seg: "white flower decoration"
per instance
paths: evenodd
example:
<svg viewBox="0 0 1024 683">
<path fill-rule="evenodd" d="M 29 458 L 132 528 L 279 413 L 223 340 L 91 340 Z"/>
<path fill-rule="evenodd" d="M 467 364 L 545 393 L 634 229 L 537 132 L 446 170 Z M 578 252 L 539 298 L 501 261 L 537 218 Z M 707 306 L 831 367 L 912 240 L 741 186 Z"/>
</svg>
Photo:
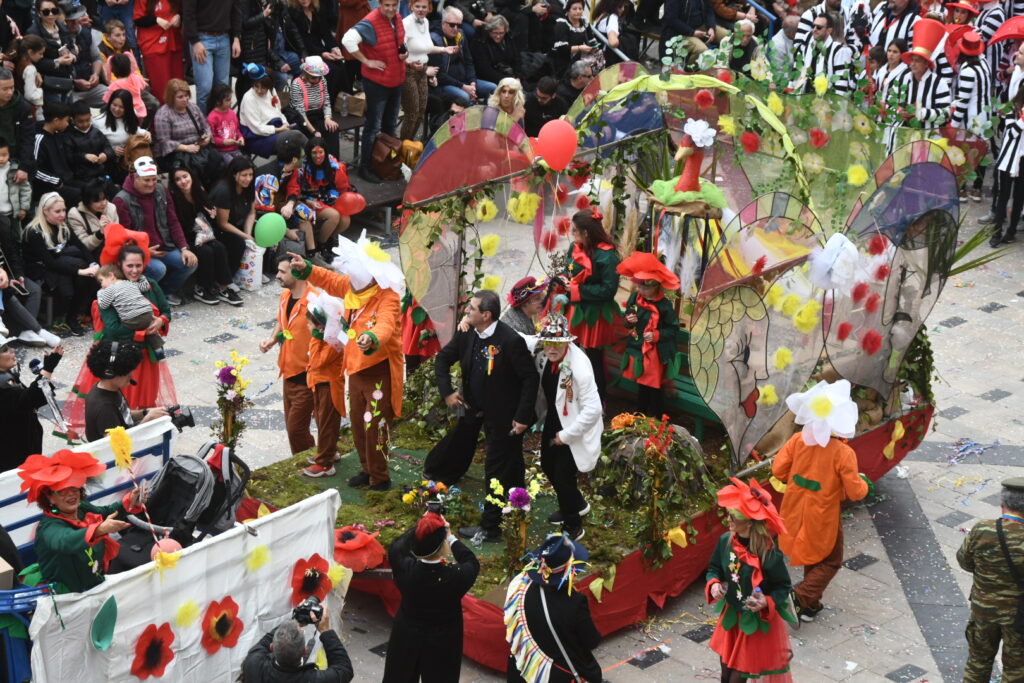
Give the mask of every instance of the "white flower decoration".
<svg viewBox="0 0 1024 683">
<path fill-rule="evenodd" d="M 832 434 L 847 438 L 854 436 L 858 417 L 858 408 L 851 398 L 851 386 L 849 380 L 841 379 L 834 383 L 822 381 L 806 392 L 798 392 L 786 397 L 787 408 L 795 414 L 795 422 L 803 426 L 802 437 L 805 444 L 809 446 L 817 445 L 824 447 L 829 443 Z"/>
<path fill-rule="evenodd" d="M 705 148 L 709 147 L 713 144 L 717 131 L 710 126 L 704 119 L 698 120 L 688 119 L 683 129 L 684 133 L 689 135 L 693 141 L 694 145 L 699 148 Z"/>
<path fill-rule="evenodd" d="M 824 289 L 835 289 L 845 292 L 849 290 L 855 282 L 858 272 L 860 256 L 856 246 L 844 235 L 839 232 L 830 236 L 823 249 L 817 249 L 809 254 L 810 268 L 810 279 L 813 284 Z"/>
</svg>

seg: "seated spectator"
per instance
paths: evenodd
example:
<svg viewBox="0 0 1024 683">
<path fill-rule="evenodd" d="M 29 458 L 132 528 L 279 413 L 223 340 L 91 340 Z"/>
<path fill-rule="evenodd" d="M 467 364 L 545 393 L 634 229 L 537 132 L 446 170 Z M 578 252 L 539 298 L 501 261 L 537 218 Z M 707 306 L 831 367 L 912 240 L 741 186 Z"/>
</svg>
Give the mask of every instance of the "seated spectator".
<svg viewBox="0 0 1024 683">
<path fill-rule="evenodd" d="M 790 14 L 785 17 L 782 22 L 782 27 L 772 38 L 768 46 L 768 58 L 772 66 L 772 71 L 783 76 L 785 82 L 790 81 L 790 76 L 787 72 L 795 67 L 795 60 L 798 50 L 795 41 L 801 19 L 796 15 Z"/>
<path fill-rule="evenodd" d="M 171 171 L 170 188 L 176 212 L 190 245 L 199 260 L 196 272 L 196 287 L 193 294 L 194 298 L 208 305 L 216 305 L 221 301 L 234 306 L 242 306 L 242 299 L 232 286 L 234 272 L 229 265 L 228 252 L 224 242 L 216 238 L 213 226 L 216 221 L 217 211 L 200 182 L 189 168 L 180 167 Z"/>
<path fill-rule="evenodd" d="M 443 4 L 459 9 L 463 16 L 463 31 L 467 40 L 471 41 L 476 38 L 479 31 L 486 31 L 485 24 L 495 16 L 492 12 L 491 3 L 487 0 L 454 0 Z"/>
<path fill-rule="evenodd" d="M 76 182 L 83 186 L 97 179 L 105 180 L 107 163 L 114 155 L 112 148 L 102 131 L 93 125 L 91 109 L 84 101 L 78 101 L 71 106 L 72 124 L 64 134 L 66 151 Z"/>
<path fill-rule="evenodd" d="M 504 78 L 499 81 L 497 89 L 490 97 L 487 102 L 488 106 L 498 108 L 511 117 L 513 121 L 522 126 L 525 109 L 525 99 L 521 83 L 516 78 Z"/>
<path fill-rule="evenodd" d="M 280 3 L 266 2 L 259 0 L 240 1 L 242 16 L 240 43 L 240 51 L 236 62 L 242 66 L 235 81 L 235 95 L 239 102 L 259 75 L 269 69 L 278 77 L 277 82 L 281 90 L 286 89 L 288 82 L 288 75 L 293 69 L 282 54 L 278 51 L 275 37 L 277 29 L 275 21 L 270 18 L 275 9 L 279 14 L 287 15 L 287 11 Z M 255 69 L 250 75 L 249 64 L 254 65 Z M 289 16 L 288 23 L 292 24 Z"/>
<path fill-rule="evenodd" d="M 625 54 L 627 58 L 634 60 L 638 57 L 638 46 L 635 34 L 627 33 L 624 30 L 628 20 L 628 14 L 632 8 L 631 0 L 601 0 L 597 7 L 595 14 L 596 20 L 592 28 L 604 36 L 609 46 Z M 605 63 L 609 65 L 620 62 L 621 58 L 612 50 L 605 49 Z"/>
<path fill-rule="evenodd" d="M 105 187 L 106 183 L 101 180 L 95 180 L 84 187 L 82 191 L 82 201 L 68 212 L 67 221 L 69 226 L 81 242 L 90 253 L 93 261 L 99 261 L 100 253 L 104 245 L 104 231 L 107 225 L 119 222 L 116 207 L 108 200 Z"/>
<path fill-rule="evenodd" d="M 125 158 L 126 146 L 130 137 L 138 135 L 151 143 L 151 135 L 146 129 L 142 128 L 134 109 L 134 99 L 131 93 L 126 90 L 112 90 L 106 105 L 94 119 L 94 124 L 107 139 L 114 153 L 106 168 L 112 182 L 119 186 L 125 179 L 129 165 Z"/>
<path fill-rule="evenodd" d="M 755 23 L 745 18 L 741 18 L 734 23 L 735 31 L 721 41 L 719 52 L 720 55 L 727 57 L 726 65 L 732 70 L 741 73 L 749 73 L 751 63 L 758 55 L 760 51 L 760 45 L 758 39 L 754 37 Z"/>
<path fill-rule="evenodd" d="M 486 21 L 482 30 L 470 44 L 471 53 L 478 77 L 486 81 L 496 83 L 505 78 L 517 78 L 516 68 L 519 62 L 519 49 L 513 41 L 508 38 L 509 21 L 500 15 L 495 15 Z"/>
<path fill-rule="evenodd" d="M 756 25 L 760 19 L 754 7 L 743 0 L 711 0 L 711 5 L 716 17 L 716 25 L 731 32 L 739 20 L 745 19 Z"/>
<path fill-rule="evenodd" d="M 146 121 L 147 117 L 153 115 L 156 110 L 149 111 L 143 97 L 143 94 L 147 86 L 145 79 L 132 67 L 132 63 L 125 54 L 112 55 L 109 62 L 112 78 L 109 88 L 104 98 L 105 103 L 111 92 L 125 90 L 131 94 L 133 102 L 133 107 L 136 117 L 141 121 Z"/>
<path fill-rule="evenodd" d="M 81 336 L 85 333 L 78 316 L 86 316 L 97 287 L 94 279 L 98 266 L 93 262 L 90 254 L 66 224 L 66 205 L 64 200 L 57 192 L 49 192 L 42 195 L 38 203 L 35 216 L 25 229 L 23 251 L 26 276 L 41 283 L 43 287 L 53 298 L 53 319 L 64 321 L 53 325 L 53 330 Z"/>
<path fill-rule="evenodd" d="M 716 28 L 716 18 L 709 0 L 666 0 L 662 22 L 662 29 L 659 45 L 659 58 L 665 57 L 665 47 L 670 40 L 678 36 L 683 36 L 681 47 L 677 47 L 676 53 L 677 59 L 681 50 L 685 50 L 688 62 L 693 62 L 707 49 L 709 44 L 716 43 L 727 34 L 724 29 Z"/>
<path fill-rule="evenodd" d="M 170 79 L 184 79 L 183 37 L 181 27 L 180 3 L 173 0 L 135 0 L 133 16 L 136 28 L 135 34 L 141 54 L 145 56 L 146 75 L 148 76 L 150 91 L 158 101 L 157 105 L 152 107 L 152 111 L 156 111 L 164 95 Z"/>
<path fill-rule="evenodd" d="M 35 6 L 35 16 L 27 34 L 40 36 L 46 43 L 45 55 L 36 65 L 43 78 L 44 97 L 48 101 L 68 101 L 74 84 L 72 78 L 74 74 L 72 66 L 77 58 L 78 47 L 65 24 L 58 20 L 62 13 L 55 0 L 39 0 Z"/>
<path fill-rule="evenodd" d="M 239 109 L 239 117 L 240 131 L 245 141 L 245 153 L 266 158 L 273 156 L 279 133 L 285 132 L 291 128 L 285 119 L 277 93 L 273 91 L 274 85 L 273 78 L 264 70 L 262 76 L 254 80 L 252 87 L 243 95 Z"/>
<path fill-rule="evenodd" d="M 558 94 L 558 81 L 549 75 L 539 79 L 534 93 L 527 97 L 525 102 L 524 127 L 526 134 L 535 138 L 546 122 L 562 117 L 567 111 L 569 106 Z"/>
<path fill-rule="evenodd" d="M 240 130 L 239 120 L 236 112 L 232 109 L 233 95 L 231 88 L 227 84 L 217 83 L 212 86 L 206 107 L 208 112 L 207 121 L 212 134 L 213 146 L 227 161 L 242 154 L 241 147 L 245 142 Z"/>
<path fill-rule="evenodd" d="M 233 274 L 239 269 L 246 246 L 246 242 L 251 240 L 255 218 L 254 166 L 248 158 L 243 156 L 232 159 L 229 163 L 223 178 L 210 193 L 210 201 L 217 210 L 214 228 L 217 239 L 223 242 L 227 250 L 229 270 Z"/>
<path fill-rule="evenodd" d="M 168 82 L 165 94 L 165 102 L 156 113 L 153 124 L 154 152 L 162 167 L 170 169 L 176 161 L 192 169 L 207 184 L 219 179 L 224 169 L 225 159 L 210 145 L 212 136 L 206 119 L 198 107 L 190 101 L 191 92 L 188 84 L 184 80 L 174 79 Z"/>
<path fill-rule="evenodd" d="M 68 8 L 65 18 L 68 32 L 78 47 L 76 61 L 72 64 L 74 87 L 71 96 L 73 102 L 83 101 L 95 108 L 101 107 L 107 87 L 102 83 L 103 63 L 98 50 L 93 41 L 91 23 L 84 6 L 77 3 Z"/>
<path fill-rule="evenodd" d="M 580 60 L 573 63 L 565 79 L 559 85 L 557 92 L 564 102 L 570 107 L 594 77 L 595 73 L 590 63 Z"/>
<path fill-rule="evenodd" d="M 328 151 L 336 157 L 339 153 L 338 124 L 334 121 L 330 100 L 330 95 L 324 77 L 330 72 L 330 68 L 324 61 L 322 57 L 314 55 L 306 58 L 302 65 L 301 77 L 293 79 L 290 88 L 290 102 L 292 109 L 297 112 L 301 122 L 302 130 L 310 136 L 323 136 Z"/>
<path fill-rule="evenodd" d="M 300 201 L 314 211 L 316 218 L 316 248 L 329 263 L 333 258 L 332 250 L 335 245 L 334 237 L 342 235 L 348 228 L 351 220 L 349 216 L 342 216 L 333 206 L 342 192 L 354 190 L 350 184 L 346 166 L 327 153 L 321 138 L 311 138 L 306 147 L 305 161 L 292 173 L 287 186 L 286 195 L 289 200 Z"/>
<path fill-rule="evenodd" d="M 16 55 L 16 68 L 15 73 L 17 86 L 24 95 L 24 99 L 32 105 L 34 118 L 42 121 L 42 106 L 44 101 L 43 78 L 36 66 L 45 56 L 46 43 L 39 35 L 29 35 L 17 42 Z"/>
<path fill-rule="evenodd" d="M 257 196 L 257 212 L 261 205 L 273 204 L 274 209 L 287 221 L 288 229 L 285 235 L 291 240 L 304 243 L 308 252 L 315 251 L 316 243 L 312 212 L 299 209 L 300 204 L 304 207 L 298 196 L 288 197 L 288 189 L 292 178 L 302 164 L 303 156 L 303 145 L 297 140 L 283 139 L 277 146 L 276 155 L 267 163 L 255 170 L 256 179 L 271 177 L 275 179 L 277 187 L 272 202 L 264 202 Z"/>
<path fill-rule="evenodd" d="M 187 241 L 170 198 L 169 191 L 158 182 L 156 165 L 150 157 L 141 157 L 135 161 L 132 173 L 125 179 L 122 189 L 114 198 L 120 224 L 129 229 L 145 232 L 149 235 L 150 260 L 146 270 L 146 276 L 160 283 L 168 303 L 177 306 L 182 303 L 179 291 L 188 278 L 197 268 L 197 260 Z"/>
<path fill-rule="evenodd" d="M 455 46 L 460 49 L 451 55 L 447 51 L 431 55 L 429 59 L 429 65 L 440 67 L 437 74 L 438 89 L 441 95 L 457 101 L 465 107 L 486 99 L 497 87 L 495 83 L 477 78 L 476 71 L 472 55 L 462 41 L 462 13 L 455 7 L 445 7 L 443 14 L 440 31 L 432 32 L 431 37 L 436 46 L 445 47 Z"/>
<path fill-rule="evenodd" d="M 602 46 L 593 35 L 593 31 L 584 18 L 585 0 L 568 0 L 566 7 L 566 16 L 557 18 L 554 31 L 554 42 L 550 56 L 555 77 L 562 77 L 574 62 L 584 60 L 590 63 L 595 74 L 603 68 L 604 63 Z"/>
<path fill-rule="evenodd" d="M 146 111 L 151 115 L 159 108 L 160 102 L 151 91 L 151 82 L 145 78 L 128 43 L 125 25 L 119 19 L 110 19 L 104 25 L 104 32 L 98 47 L 104 66 L 103 78 L 108 85 L 108 91 L 116 89 L 111 82 L 113 77 L 110 59 L 115 55 L 122 54 L 128 57 L 131 62 L 132 72 L 137 74 L 144 79 L 145 86 L 141 91 L 141 98 L 145 106 Z M 147 61 L 150 60 L 150 54 L 146 51 Z M 105 100 L 109 98 L 109 94 L 104 96 Z"/>
<path fill-rule="evenodd" d="M 81 186 L 76 180 L 68 158 L 64 133 L 69 126 L 70 110 L 65 103 L 48 101 L 43 105 L 44 120 L 37 128 L 35 147 L 35 174 L 33 180 L 33 187 L 36 197 L 50 192 L 59 191 L 69 203 L 78 203 Z"/>
<path fill-rule="evenodd" d="M 546 57 L 554 43 L 554 35 L 556 20 L 563 14 L 563 6 L 561 0 L 530 0 L 522 5 L 515 3 L 516 11 L 510 11 L 510 7 L 502 10 L 502 14 L 510 23 L 513 39 L 517 44 L 521 52 L 529 51 Z"/>
</svg>

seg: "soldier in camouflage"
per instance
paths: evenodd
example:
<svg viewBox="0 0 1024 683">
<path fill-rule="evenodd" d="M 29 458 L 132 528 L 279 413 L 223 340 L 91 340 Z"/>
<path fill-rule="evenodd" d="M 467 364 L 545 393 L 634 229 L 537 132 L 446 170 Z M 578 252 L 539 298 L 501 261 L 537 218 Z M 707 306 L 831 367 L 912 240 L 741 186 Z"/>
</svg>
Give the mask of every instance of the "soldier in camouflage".
<svg viewBox="0 0 1024 683">
<path fill-rule="evenodd" d="M 1024 615 L 1015 623 L 1023 589 L 1014 578 L 1000 543 L 997 525 L 1001 526 L 1007 547 L 1019 577 L 1024 581 L 1024 477 L 1006 479 L 1002 484 L 1002 514 L 999 520 L 984 520 L 971 529 L 957 555 L 960 566 L 974 575 L 971 593 L 971 614 L 966 628 L 969 656 L 965 669 L 964 683 L 986 683 L 990 681 L 995 656 L 1002 640 L 1002 681 L 1009 683 L 1024 681 L 1024 633 L 1020 630 L 1024 623 Z"/>
</svg>

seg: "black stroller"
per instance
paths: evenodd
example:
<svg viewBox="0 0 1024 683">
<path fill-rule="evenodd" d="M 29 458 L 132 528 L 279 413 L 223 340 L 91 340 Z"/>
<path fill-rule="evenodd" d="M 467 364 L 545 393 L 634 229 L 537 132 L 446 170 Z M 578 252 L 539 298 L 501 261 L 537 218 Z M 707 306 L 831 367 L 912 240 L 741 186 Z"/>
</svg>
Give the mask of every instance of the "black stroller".
<svg viewBox="0 0 1024 683">
<path fill-rule="evenodd" d="M 197 455 L 180 455 L 172 457 L 154 477 L 146 506 L 153 525 L 145 519 L 145 515 L 128 515 L 127 519 L 134 526 L 121 533 L 121 549 L 117 557 L 111 564 L 111 573 L 125 571 L 149 562 L 154 540 L 154 531 L 158 538 L 169 537 L 186 547 L 210 535 L 222 533 L 234 525 L 236 512 L 251 474 L 249 467 L 228 448 L 211 441 L 202 446 Z"/>
</svg>

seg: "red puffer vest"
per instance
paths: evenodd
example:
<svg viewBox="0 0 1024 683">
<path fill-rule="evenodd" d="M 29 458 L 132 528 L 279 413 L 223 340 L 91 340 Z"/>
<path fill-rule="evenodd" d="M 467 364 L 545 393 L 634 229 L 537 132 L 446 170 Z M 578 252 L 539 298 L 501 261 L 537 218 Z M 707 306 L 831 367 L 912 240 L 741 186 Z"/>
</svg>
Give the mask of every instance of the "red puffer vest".
<svg viewBox="0 0 1024 683">
<path fill-rule="evenodd" d="M 400 17 L 396 14 L 394 27 L 381 13 L 379 9 L 375 9 L 364 17 L 374 28 L 377 38 L 377 44 L 373 47 L 364 42 L 360 44 L 360 50 L 368 59 L 381 61 L 386 65 L 385 70 L 369 69 L 363 65 L 362 72 L 363 76 L 382 86 L 391 88 L 402 85 L 405 79 L 406 66 L 404 61 L 399 58 L 398 47 L 405 43 L 405 34 L 404 25 Z"/>
</svg>

